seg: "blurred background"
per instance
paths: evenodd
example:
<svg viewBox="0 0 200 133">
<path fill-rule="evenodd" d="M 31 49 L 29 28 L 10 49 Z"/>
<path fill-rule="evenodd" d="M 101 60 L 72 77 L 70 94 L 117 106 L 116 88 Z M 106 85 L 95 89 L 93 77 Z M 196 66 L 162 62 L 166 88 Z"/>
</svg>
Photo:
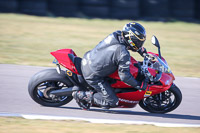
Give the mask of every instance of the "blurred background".
<svg viewBox="0 0 200 133">
<path fill-rule="evenodd" d="M 200 77 L 200 55 L 199 51 L 200 47 L 200 0 L 0 0 L 0 63 L 7 64 L 32 65 L 43 66 L 54 66 L 52 63 L 53 58 L 50 54 L 51 51 L 66 48 L 70 48 L 74 50 L 78 56 L 82 57 L 84 53 L 93 48 L 109 34 L 117 30 L 121 30 L 124 25 L 132 21 L 136 21 L 142 24 L 145 28 L 147 32 L 147 38 L 145 45 L 148 51 L 157 52 L 157 50 L 151 43 L 151 39 L 152 35 L 156 35 L 160 42 L 162 55 L 164 56 L 175 75 L 179 76 Z M 138 60 L 143 60 L 136 52 L 131 54 Z"/>
<path fill-rule="evenodd" d="M 151 39 L 152 35 L 156 35 L 160 43 L 162 56 L 166 59 L 172 71 L 176 77 L 180 77 L 177 81 L 181 87 L 183 93 L 184 101 L 183 105 L 170 115 L 150 115 L 142 112 L 138 112 L 131 114 L 123 114 L 126 118 L 140 116 L 142 121 L 157 119 L 167 120 L 173 117 L 175 123 L 177 118 L 181 121 L 195 120 L 199 119 L 199 115 L 198 111 L 200 106 L 198 104 L 199 93 L 200 61 L 200 0 L 0 0 L 0 66 L 3 68 L 0 81 L 1 89 L 0 93 L 1 103 L 1 111 L 6 112 L 8 111 L 22 113 L 25 108 L 44 113 L 54 112 L 68 114 L 69 111 L 75 114 L 82 110 L 59 108 L 44 108 L 31 104 L 30 99 L 28 101 L 27 86 L 30 74 L 35 72 L 29 73 L 29 67 L 24 66 L 16 67 L 16 65 L 3 65 L 9 64 L 56 67 L 52 62 L 54 59 L 50 52 L 55 51 L 59 49 L 70 48 L 81 58 L 85 52 L 93 48 L 109 34 L 117 30 L 121 30 L 125 24 L 133 21 L 137 21 L 145 27 L 147 34 L 147 39 L 144 45 L 148 51 L 157 53 L 157 48 L 151 44 Z M 89 126 L 89 123 L 78 123 L 75 121 L 61 123 L 57 121 L 52 123 L 46 121 L 39 122 L 38 120 L 34 122 L 29 120 L 23 120 L 20 122 L 14 118 L 10 119 L 6 118 L 0 118 L 0 133 L 8 133 L 10 128 L 10 133 L 22 132 L 36 132 L 40 133 L 49 132 L 88 132 L 91 128 L 93 133 L 127 132 L 161 132 L 166 133 L 173 132 L 199 132 L 199 128 L 177 128 L 174 130 L 165 127 L 160 130 L 156 127 L 152 130 L 152 126 L 136 125 L 136 127 L 130 127 L 125 129 L 123 124 L 119 128 L 119 124 L 114 126 L 108 123 L 105 127 L 93 125 Z M 198 80 L 183 82 L 187 80 L 181 77 L 198 77 Z M 132 52 L 132 56 L 138 60 L 143 60 L 139 54 Z M 102 112 L 98 110 L 96 116 L 109 115 L 109 112 L 100 114 Z M 12 71 L 5 70 L 3 66 L 13 66 L 7 68 Z M 120 113 L 110 113 L 113 117 L 120 114 Z M 13 104 L 5 105 L 6 101 Z M 85 112 L 84 117 L 90 115 Z"/>
<path fill-rule="evenodd" d="M 200 0 L 0 0 L 0 12 L 11 13 L 22 13 L 41 16 L 53 16 L 76 17 L 84 17 L 92 18 L 90 17 L 101 18 L 127 19 L 143 19 L 147 20 L 151 19 L 162 20 L 169 20 L 173 18 L 178 19 L 185 20 L 189 20 L 200 19 Z"/>
</svg>

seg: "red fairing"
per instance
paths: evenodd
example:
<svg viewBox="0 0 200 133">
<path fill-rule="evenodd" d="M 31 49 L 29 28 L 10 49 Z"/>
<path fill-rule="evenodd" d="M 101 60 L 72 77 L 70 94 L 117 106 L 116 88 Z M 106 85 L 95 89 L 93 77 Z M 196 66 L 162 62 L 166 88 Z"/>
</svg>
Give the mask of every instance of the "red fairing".
<svg viewBox="0 0 200 133">
<path fill-rule="evenodd" d="M 119 99 L 119 106 L 125 108 L 131 108 L 135 106 L 139 103 L 139 101 L 147 97 L 158 94 L 165 91 L 169 89 L 173 82 L 174 78 L 173 74 L 169 74 L 163 73 L 161 78 L 160 81 L 163 84 L 161 85 L 150 85 L 146 88 L 149 88 L 145 91 L 136 91 L 124 93 L 118 93 L 117 95 Z M 113 88 L 132 88 L 132 87 L 128 85 L 121 81 L 120 80 L 120 79 L 117 72 L 116 72 L 113 74 L 109 76 L 116 79 L 119 79 L 116 83 L 111 85 Z M 132 75 L 136 78 L 136 77 L 138 73 L 138 68 L 136 68 L 133 64 L 138 62 L 132 58 L 131 59 L 132 64 L 130 66 L 130 70 Z M 157 73 L 156 69 L 148 68 L 149 72 L 155 77 Z M 154 53 L 149 52 L 149 53 L 157 56 L 159 55 Z M 162 58 L 163 61 L 166 61 L 164 60 L 166 59 Z"/>
<path fill-rule="evenodd" d="M 161 77 L 160 81 L 163 85 L 164 86 L 170 86 L 168 85 L 172 86 L 169 84 L 172 84 L 174 79 L 175 79 L 173 75 L 173 74 L 162 73 L 162 77 Z"/>
<path fill-rule="evenodd" d="M 174 73 L 168 73 L 166 74 L 166 73 L 162 75 L 161 80 L 162 80 L 163 80 L 163 84 L 165 82 L 164 79 L 166 79 L 170 78 L 169 79 L 171 83 L 171 78 L 173 83 L 173 80 L 175 80 L 175 78 L 173 74 Z M 149 71 L 153 76 L 156 75 L 156 71 L 154 69 L 148 68 Z M 159 57 L 159 55 L 155 53 L 149 52 L 148 53 Z M 161 56 L 162 62 L 163 60 L 166 64 L 166 60 L 162 57 Z M 166 76 L 167 74 L 169 77 L 168 78 L 165 78 Z M 163 75 L 164 75 L 164 76 L 163 77 Z M 161 82 L 162 82 L 162 81 L 161 81 Z"/>
<path fill-rule="evenodd" d="M 51 53 L 57 60 L 59 63 L 60 64 L 64 67 L 68 69 L 74 73 L 79 74 L 77 70 L 78 69 L 76 69 L 74 64 L 68 56 L 68 54 L 72 54 L 76 56 L 75 52 L 71 49 L 62 49 L 52 52 Z"/>
<path fill-rule="evenodd" d="M 149 68 L 148 67 L 148 71 L 152 74 L 151 75 L 155 77 L 156 75 L 157 74 L 155 69 Z"/>
<path fill-rule="evenodd" d="M 158 94 L 165 91 L 169 89 L 172 83 L 171 84 L 167 86 L 157 85 L 148 86 L 147 88 L 150 88 L 145 91 L 138 91 L 123 93 L 118 93 L 117 95 L 119 99 L 119 106 L 123 108 L 132 108 L 138 104 L 140 100 L 144 99 L 145 98 L 153 95 Z M 150 93 L 149 94 L 149 95 L 146 94 Z"/>
</svg>

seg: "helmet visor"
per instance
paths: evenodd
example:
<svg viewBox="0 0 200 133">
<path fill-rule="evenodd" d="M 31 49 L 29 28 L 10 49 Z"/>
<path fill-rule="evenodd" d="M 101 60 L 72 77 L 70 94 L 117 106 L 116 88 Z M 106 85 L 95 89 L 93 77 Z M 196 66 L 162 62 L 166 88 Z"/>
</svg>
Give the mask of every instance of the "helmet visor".
<svg viewBox="0 0 200 133">
<path fill-rule="evenodd" d="M 145 39 L 145 37 L 143 40 L 139 40 L 136 36 L 131 36 L 128 41 L 131 46 L 137 51 L 143 46 Z"/>
</svg>

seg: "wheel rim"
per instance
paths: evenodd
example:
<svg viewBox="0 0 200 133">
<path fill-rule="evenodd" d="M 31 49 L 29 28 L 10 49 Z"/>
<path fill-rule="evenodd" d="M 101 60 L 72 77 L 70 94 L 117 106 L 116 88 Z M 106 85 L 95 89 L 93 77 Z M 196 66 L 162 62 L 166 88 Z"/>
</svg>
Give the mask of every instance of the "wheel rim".
<svg viewBox="0 0 200 133">
<path fill-rule="evenodd" d="M 174 93 L 169 90 L 168 90 L 164 92 L 150 97 L 146 98 L 143 100 L 144 106 L 145 106 L 151 110 L 153 112 L 164 112 L 171 109 L 172 108 L 173 108 L 176 102 L 176 98 L 174 94 Z"/>
<path fill-rule="evenodd" d="M 62 82 L 58 81 L 47 81 L 43 82 L 37 85 L 37 87 L 36 87 L 34 92 L 38 99 L 42 100 L 43 102 L 52 103 L 59 103 L 66 100 L 69 97 L 65 96 L 62 96 L 56 97 L 50 94 L 50 91 L 55 90 L 61 89 L 68 88 L 68 86 Z"/>
</svg>

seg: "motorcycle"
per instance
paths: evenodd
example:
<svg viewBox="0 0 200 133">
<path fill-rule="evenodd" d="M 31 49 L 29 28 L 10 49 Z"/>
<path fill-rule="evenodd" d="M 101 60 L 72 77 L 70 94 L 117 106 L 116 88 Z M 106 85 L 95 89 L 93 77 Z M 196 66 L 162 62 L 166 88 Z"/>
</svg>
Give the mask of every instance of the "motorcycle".
<svg viewBox="0 0 200 133">
<path fill-rule="evenodd" d="M 134 108 L 138 103 L 140 107 L 149 112 L 154 113 L 166 113 L 172 111 L 177 108 L 180 104 L 182 100 L 182 94 L 179 88 L 173 83 L 175 78 L 172 72 L 165 59 L 161 56 L 160 45 L 158 40 L 154 35 L 151 41 L 158 49 L 158 54 L 149 52 L 144 56 L 144 60 L 140 62 L 131 57 L 130 71 L 133 76 L 138 80 L 143 80 L 144 78 L 148 78 L 149 82 L 146 90 L 139 90 L 132 87 L 128 85 L 121 81 L 118 75 L 117 71 L 107 77 L 106 79 L 114 89 L 116 94 L 119 99 L 118 108 Z M 55 57 L 54 63 L 57 65 L 57 69 L 49 69 L 43 70 L 35 74 L 30 80 L 28 86 L 28 90 L 31 97 L 34 101 L 43 106 L 56 107 L 64 105 L 70 102 L 73 98 L 72 93 L 77 90 L 73 90 L 73 86 L 80 86 L 84 89 L 82 91 L 95 91 L 92 87 L 87 84 L 82 75 L 81 66 L 81 58 L 76 55 L 72 49 L 61 49 L 50 53 Z M 97 107 L 97 105 L 88 103 L 88 110 L 92 106 Z M 60 66 L 63 66 L 62 70 Z"/>
</svg>

